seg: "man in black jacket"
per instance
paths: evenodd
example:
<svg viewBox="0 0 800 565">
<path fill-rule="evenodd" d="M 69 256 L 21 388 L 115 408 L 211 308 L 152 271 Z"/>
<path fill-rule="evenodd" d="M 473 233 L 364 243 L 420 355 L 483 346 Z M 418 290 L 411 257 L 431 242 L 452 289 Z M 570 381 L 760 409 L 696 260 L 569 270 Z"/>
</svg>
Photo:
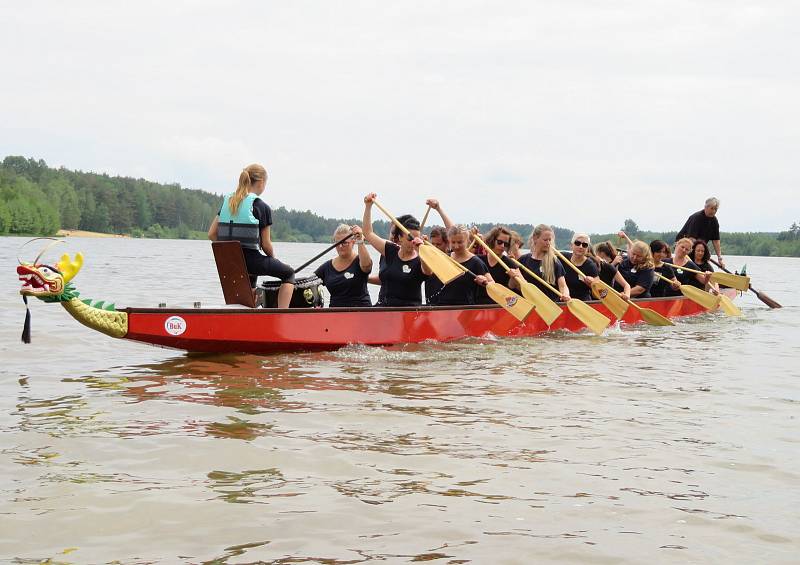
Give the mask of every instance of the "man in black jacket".
<svg viewBox="0 0 800 565">
<path fill-rule="evenodd" d="M 706 199 L 704 209 L 692 214 L 687 220 L 676 236 L 676 242 L 685 236 L 694 240 L 701 239 L 706 242 L 712 244 L 715 250 L 719 264 L 724 267 L 724 262 L 721 253 L 719 223 L 716 216 L 720 203 L 716 196 Z"/>
</svg>

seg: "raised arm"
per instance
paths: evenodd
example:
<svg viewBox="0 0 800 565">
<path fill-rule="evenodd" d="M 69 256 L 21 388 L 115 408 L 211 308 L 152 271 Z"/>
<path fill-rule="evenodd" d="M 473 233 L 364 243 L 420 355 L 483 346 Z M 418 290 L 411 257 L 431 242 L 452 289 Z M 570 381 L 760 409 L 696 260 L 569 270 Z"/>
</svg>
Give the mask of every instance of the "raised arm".
<svg viewBox="0 0 800 565">
<path fill-rule="evenodd" d="M 359 266 L 364 273 L 370 273 L 372 268 L 372 259 L 369 254 L 368 250 L 364 244 L 364 236 L 363 231 L 360 226 L 355 225 L 351 226 L 351 230 L 354 234 L 355 243 L 358 247 Z"/>
<path fill-rule="evenodd" d="M 362 220 L 364 239 L 377 250 L 380 254 L 385 256 L 385 247 L 387 242 L 373 231 L 371 215 L 371 211 L 374 200 L 377 196 L 375 192 L 365 195 L 364 200 L 365 207 Z"/>
<path fill-rule="evenodd" d="M 439 200 L 432 198 L 426 199 L 426 204 L 436 211 L 439 215 L 446 229 L 450 228 L 454 225 L 452 221 L 446 213 L 442 210 Z"/>
</svg>

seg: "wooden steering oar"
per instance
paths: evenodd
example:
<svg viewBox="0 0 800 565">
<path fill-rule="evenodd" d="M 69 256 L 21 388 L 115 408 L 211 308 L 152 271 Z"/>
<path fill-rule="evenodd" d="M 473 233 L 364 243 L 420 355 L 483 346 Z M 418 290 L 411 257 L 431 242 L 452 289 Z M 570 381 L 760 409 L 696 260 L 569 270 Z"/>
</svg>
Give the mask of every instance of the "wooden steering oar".
<svg viewBox="0 0 800 565">
<path fill-rule="evenodd" d="M 501 284 L 491 281 L 485 288 L 490 298 L 521 322 L 524 321 L 535 307 L 533 303 Z M 447 256 L 455 265 L 466 273 L 472 276 L 473 280 L 477 275 L 450 256 Z"/>
<path fill-rule="evenodd" d="M 527 281 L 520 276 L 516 278 L 524 297 L 534 305 L 537 315 L 549 326 L 563 313 L 563 309 L 546 295 L 535 285 Z M 473 241 L 477 241 L 501 266 L 507 273 L 510 269 L 494 251 L 477 235 L 473 235 Z"/>
<path fill-rule="evenodd" d="M 440 280 L 444 285 L 458 277 L 463 276 L 464 271 L 454 266 L 449 256 L 445 254 L 427 241 L 424 241 L 422 246 L 417 249 L 420 257 Z M 404 226 L 392 215 L 375 200 L 373 202 L 408 238 L 412 237 L 408 229 Z"/>
<path fill-rule="evenodd" d="M 317 255 L 306 262 L 294 270 L 296 272 L 300 271 L 319 258 L 329 251 L 333 249 L 341 243 L 342 243 L 349 239 L 355 235 L 353 232 L 332 244 Z"/>
<path fill-rule="evenodd" d="M 764 293 L 757 290 L 750 285 L 748 285 L 748 289 L 755 293 L 756 297 L 764 303 L 771 308 L 782 308 L 782 305 L 778 303 L 772 299 Z M 731 274 L 729 270 L 724 267 L 719 263 L 713 259 L 709 258 L 709 260 L 721 269 L 727 274 Z M 732 286 L 727 284 L 726 284 L 726 286 Z"/>
<path fill-rule="evenodd" d="M 743 291 L 748 290 L 749 286 L 749 278 L 750 277 L 715 271 L 711 273 L 710 281 Z M 707 272 L 689 268 L 665 262 L 665 264 L 669 265 L 674 268 L 697 274 L 705 275 Z"/>
<path fill-rule="evenodd" d="M 616 294 L 607 292 L 602 285 L 602 281 L 598 277 L 591 285 L 592 291 L 618 320 L 621 320 L 624 315 L 631 304 Z M 555 252 L 560 259 L 575 271 L 581 281 L 585 281 L 586 275 L 568 259 L 556 248 Z"/>
<path fill-rule="evenodd" d="M 612 321 L 579 299 L 571 298 L 566 303 L 567 307 L 573 315 L 597 335 L 601 335 L 605 329 Z M 561 292 L 535 273 L 515 259 L 509 256 L 514 263 L 555 294 L 560 297 Z"/>
</svg>

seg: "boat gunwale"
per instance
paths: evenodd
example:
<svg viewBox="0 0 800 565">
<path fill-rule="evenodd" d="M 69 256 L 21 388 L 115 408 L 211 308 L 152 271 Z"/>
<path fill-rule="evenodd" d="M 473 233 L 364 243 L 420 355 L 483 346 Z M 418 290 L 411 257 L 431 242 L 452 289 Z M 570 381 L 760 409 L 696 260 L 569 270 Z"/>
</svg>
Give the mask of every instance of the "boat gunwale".
<svg viewBox="0 0 800 565">
<path fill-rule="evenodd" d="M 247 307 L 235 308 L 203 308 L 185 307 L 177 308 L 165 307 L 147 308 L 127 307 L 118 310 L 130 314 L 146 314 L 172 312 L 179 313 L 214 314 L 312 314 L 328 313 L 335 314 L 353 312 L 357 313 L 368 312 L 431 312 L 455 310 L 466 310 L 501 309 L 501 305 L 493 304 L 481 304 L 477 305 L 445 305 L 441 306 L 429 305 L 394 307 L 375 306 L 349 307 L 297 308 L 251 308 Z M 689 300 L 684 295 L 664 297 L 655 297 L 631 300 L 636 304 L 682 300 Z M 602 301 L 598 300 L 583 301 L 590 305 L 602 305 Z M 556 302 L 561 308 L 567 307 L 565 302 Z"/>
</svg>

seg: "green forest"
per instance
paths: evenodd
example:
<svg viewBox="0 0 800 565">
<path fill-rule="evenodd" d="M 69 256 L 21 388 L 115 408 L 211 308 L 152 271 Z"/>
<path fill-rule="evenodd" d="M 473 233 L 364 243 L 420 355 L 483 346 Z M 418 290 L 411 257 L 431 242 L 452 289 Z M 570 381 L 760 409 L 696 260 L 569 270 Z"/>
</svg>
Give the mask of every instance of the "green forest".
<svg viewBox="0 0 800 565">
<path fill-rule="evenodd" d="M 124 234 L 134 237 L 177 239 L 205 238 L 208 226 L 219 209 L 223 197 L 206 191 L 184 188 L 177 184 L 162 184 L 140 179 L 49 167 L 44 161 L 18 156 L 7 156 L 0 165 L 0 235 L 54 235 L 60 229 L 76 229 L 96 232 Z M 273 211 L 272 237 L 276 241 L 327 242 L 339 223 L 361 223 L 355 218 L 344 219 L 326 218 L 309 211 L 288 210 L 281 206 Z M 723 252 L 727 255 L 800 256 L 800 227 L 796 221 L 783 232 L 722 233 Z M 621 226 L 631 237 L 649 241 L 659 238 L 672 243 L 676 232 L 653 232 L 640 229 L 633 219 L 626 219 Z M 555 227 L 556 243 L 561 249 L 568 246 L 573 230 Z M 506 224 L 526 239 L 532 228 L 530 224 Z M 617 234 L 592 234 L 592 242 L 607 240 L 617 242 Z M 374 229 L 379 233 L 387 233 L 389 225 L 385 220 L 375 220 Z M 493 224 L 475 222 L 484 234 Z"/>
</svg>

